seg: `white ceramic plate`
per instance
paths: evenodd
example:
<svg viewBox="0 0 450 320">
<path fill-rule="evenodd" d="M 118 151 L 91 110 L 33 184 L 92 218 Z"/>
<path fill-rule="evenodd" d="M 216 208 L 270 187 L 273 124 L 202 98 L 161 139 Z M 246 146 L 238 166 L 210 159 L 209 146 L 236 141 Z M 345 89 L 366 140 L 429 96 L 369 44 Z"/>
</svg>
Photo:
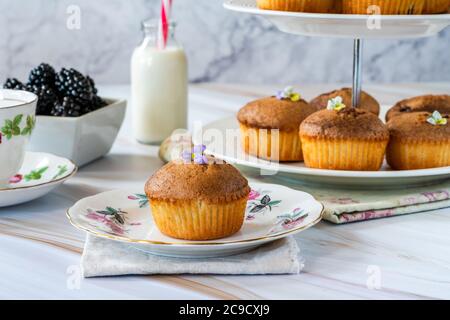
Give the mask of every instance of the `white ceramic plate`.
<svg viewBox="0 0 450 320">
<path fill-rule="evenodd" d="M 5 187 L 0 187 L 0 207 L 16 205 L 30 201 L 45 195 L 74 175 L 77 170 L 77 166 L 70 160 L 46 153 L 27 152 L 22 167 L 17 175 L 10 180 L 10 184 Z"/>
<path fill-rule="evenodd" d="M 292 178 L 301 183 L 308 183 L 316 185 L 336 185 L 346 187 L 383 188 L 398 188 L 418 186 L 429 184 L 437 183 L 450 178 L 450 167 L 418 170 L 392 171 L 385 162 L 381 171 L 347 171 L 316 169 L 307 168 L 303 162 L 285 163 L 273 163 L 245 154 L 242 150 L 239 137 L 239 130 L 237 121 L 235 117 L 231 117 L 211 123 L 203 128 L 204 136 L 204 142 L 207 146 L 206 153 L 211 154 L 230 163 L 258 169 L 264 171 L 261 173 L 272 175 L 276 173 Z M 215 138 L 210 138 L 206 133 L 210 133 Z"/>
<path fill-rule="evenodd" d="M 300 232 L 312 226 L 320 221 L 323 209 L 323 205 L 307 193 L 291 189 L 283 186 L 266 184 L 252 184 L 252 192 L 249 198 L 244 225 L 238 233 L 226 238 L 208 241 L 192 241 L 180 240 L 168 237 L 160 233 L 153 221 L 146 196 L 142 194 L 142 190 L 119 190 L 107 192 L 83 199 L 78 202 L 68 210 L 67 215 L 71 223 L 76 227 L 97 236 L 127 243 L 141 250 L 154 254 L 177 257 L 190 258 L 216 257 L 235 254 L 247 251 L 266 243 Z"/>
<path fill-rule="evenodd" d="M 343 38 L 408 38 L 432 36 L 443 30 L 450 25 L 450 14 L 418 15 L 386 15 L 378 16 L 380 19 L 380 24 L 378 28 L 374 28 L 373 16 L 361 15 L 333 14 L 321 14 L 277 11 L 263 10 L 257 8 L 256 4 L 256 0 L 225 0 L 224 7 L 230 10 L 263 16 L 267 18 L 278 27 L 281 31 L 289 33 L 310 36 L 340 37 Z"/>
</svg>

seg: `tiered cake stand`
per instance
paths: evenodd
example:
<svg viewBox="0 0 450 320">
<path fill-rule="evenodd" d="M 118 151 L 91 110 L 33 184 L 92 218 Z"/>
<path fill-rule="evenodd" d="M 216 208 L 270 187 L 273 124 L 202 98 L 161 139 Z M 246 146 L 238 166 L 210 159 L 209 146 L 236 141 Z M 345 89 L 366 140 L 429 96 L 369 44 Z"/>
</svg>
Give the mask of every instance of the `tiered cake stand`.
<svg viewBox="0 0 450 320">
<path fill-rule="evenodd" d="M 353 92 L 353 106 L 358 105 L 361 91 L 362 57 L 362 47 L 364 39 L 409 38 L 426 37 L 435 35 L 450 25 L 450 14 L 422 15 L 360 15 L 303 13 L 261 10 L 256 7 L 256 0 L 225 0 L 224 7 L 233 11 L 261 16 L 267 18 L 283 32 L 300 35 L 354 39 Z M 240 147 L 236 148 L 228 144 L 235 143 L 230 141 L 224 141 L 225 145 L 212 142 L 204 141 L 207 145 L 207 152 L 225 160 L 239 165 L 261 169 L 269 171 L 273 170 L 284 175 L 291 176 L 304 182 L 318 184 L 327 184 L 356 187 L 395 188 L 410 186 L 416 186 L 439 182 L 450 178 L 450 167 L 419 170 L 393 171 L 385 165 L 381 171 L 373 172 L 362 172 L 313 169 L 305 167 L 303 163 L 275 164 L 243 154 Z M 208 125 L 205 129 L 213 129 L 218 130 L 225 134 L 228 129 L 237 129 L 237 120 L 229 118 Z"/>
<path fill-rule="evenodd" d="M 358 15 L 336 14 L 320 14 L 274 11 L 257 9 L 256 0 L 227 0 L 223 3 L 225 8 L 234 11 L 263 16 L 272 22 L 280 31 L 298 35 L 343 38 L 349 38 L 354 39 L 353 89 L 353 106 L 357 105 L 360 96 L 361 88 L 362 54 L 363 39 L 411 38 L 426 37 L 435 35 L 450 25 L 450 14 L 418 15 Z"/>
</svg>

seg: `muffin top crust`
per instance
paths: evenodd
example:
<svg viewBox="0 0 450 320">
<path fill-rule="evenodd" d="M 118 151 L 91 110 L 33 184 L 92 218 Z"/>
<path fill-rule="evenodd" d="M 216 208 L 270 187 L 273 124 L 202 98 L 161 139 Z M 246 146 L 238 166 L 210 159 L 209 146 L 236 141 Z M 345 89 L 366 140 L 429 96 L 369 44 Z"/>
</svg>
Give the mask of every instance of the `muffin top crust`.
<svg viewBox="0 0 450 320">
<path fill-rule="evenodd" d="M 305 136 L 317 138 L 334 139 L 347 139 L 370 140 L 385 140 L 389 138 L 389 133 L 387 128 L 377 116 L 367 111 L 360 109 L 347 107 L 339 111 L 326 109 L 317 112 L 308 117 L 300 126 L 300 132 L 301 136 Z"/>
<path fill-rule="evenodd" d="M 220 203 L 237 200 L 248 196 L 250 189 L 247 179 L 233 166 L 222 161 L 212 158 L 208 158 L 208 163 L 204 164 L 186 163 L 181 160 L 175 160 L 170 162 L 157 171 L 147 182 L 145 186 L 145 192 L 150 200 L 164 200 L 168 201 L 187 200 L 201 200 L 210 203 Z"/>
<path fill-rule="evenodd" d="M 317 111 L 321 110 L 326 109 L 329 100 L 340 96 L 342 99 L 344 104 L 348 107 L 352 106 L 352 88 L 341 88 L 343 89 L 336 90 L 326 93 L 322 94 L 310 101 L 310 105 L 314 107 Z M 368 111 L 378 116 L 380 112 L 380 106 L 377 100 L 366 92 L 362 91 L 360 104 L 358 108 Z"/>
<path fill-rule="evenodd" d="M 279 99 L 275 97 L 269 97 L 250 102 L 239 111 L 237 117 L 240 123 L 249 127 L 263 129 L 278 129 L 286 131 L 296 131 L 303 120 L 316 111 L 315 108 L 311 107 L 305 100 L 301 99 L 297 101 L 293 101 L 286 99 Z"/>
<path fill-rule="evenodd" d="M 440 123 L 430 123 L 430 119 L 432 118 L 432 113 L 428 112 L 416 112 L 412 113 L 405 113 L 391 119 L 387 124 L 391 137 L 395 139 L 405 139 L 433 141 L 439 142 L 444 141 L 450 141 L 450 120 L 448 114 L 442 114 L 441 116 L 444 120 Z"/>
<path fill-rule="evenodd" d="M 407 113 L 420 112 L 432 112 L 437 111 L 444 114 L 450 114 L 450 95 L 425 95 L 402 100 L 397 103 L 387 112 L 386 117 L 386 122 L 397 116 L 403 114 Z"/>
</svg>

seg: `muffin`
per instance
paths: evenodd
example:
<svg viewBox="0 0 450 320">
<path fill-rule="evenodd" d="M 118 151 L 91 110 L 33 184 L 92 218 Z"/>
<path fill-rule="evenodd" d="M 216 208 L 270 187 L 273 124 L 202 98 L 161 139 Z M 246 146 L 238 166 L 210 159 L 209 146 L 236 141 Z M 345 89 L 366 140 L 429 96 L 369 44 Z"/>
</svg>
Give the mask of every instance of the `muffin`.
<svg viewBox="0 0 450 320">
<path fill-rule="evenodd" d="M 341 97 L 343 101 L 342 101 L 346 106 L 351 107 L 352 105 L 352 88 L 343 88 L 339 90 L 335 90 L 331 92 L 325 93 L 317 97 L 310 101 L 310 105 L 314 107 L 317 111 L 321 110 L 326 109 L 329 101 L 337 97 Z M 380 105 L 377 100 L 367 93 L 363 91 L 361 93 L 361 100 L 358 108 L 363 109 L 372 113 L 378 116 L 380 112 Z"/>
<path fill-rule="evenodd" d="M 162 233 L 173 238 L 189 240 L 211 240 L 229 236 L 239 231 L 243 224 L 247 200 L 250 190 L 248 182 L 236 168 L 222 161 L 218 161 L 214 158 L 207 158 L 202 162 L 186 162 L 182 160 L 171 161 L 155 173 L 147 182 L 145 186 L 145 192 L 149 200 L 154 221 Z"/>
<path fill-rule="evenodd" d="M 405 113 L 424 112 L 432 112 L 437 111 L 444 114 L 450 114 L 450 95 L 424 95 L 403 100 L 394 105 L 386 114 L 386 121 L 388 121 L 394 117 L 401 115 Z"/>
<path fill-rule="evenodd" d="M 286 11 L 301 12 L 322 13 L 326 13 L 333 12 L 335 8 L 335 0 L 257 0 L 257 4 L 258 8 L 268 10 Z"/>
<path fill-rule="evenodd" d="M 269 97 L 251 102 L 242 108 L 238 113 L 237 117 L 240 124 L 241 142 L 244 151 L 248 154 L 261 158 L 274 161 L 302 161 L 303 159 L 301 144 L 298 134 L 298 129 L 302 121 L 317 110 L 311 106 L 290 88 L 287 88 L 283 91 L 278 93 L 276 97 Z"/>
<path fill-rule="evenodd" d="M 389 140 L 389 133 L 387 128 L 377 116 L 365 110 L 354 108 L 343 107 L 336 103 L 334 109 L 329 109 L 318 111 L 307 118 L 300 126 L 300 134 L 306 166 L 311 168 L 341 170 L 374 171 L 379 170 L 382 165 L 387 144 Z"/>
<path fill-rule="evenodd" d="M 424 6 L 423 14 L 427 14 L 446 13 L 447 13 L 449 8 L 450 2 L 449 0 L 426 0 Z"/>
<path fill-rule="evenodd" d="M 343 9 L 344 13 L 351 14 L 360 14 L 367 15 L 369 7 L 374 6 L 380 6 L 381 14 L 386 15 L 396 15 L 417 14 L 421 14 L 423 10 L 424 6 L 425 0 L 343 0 Z"/>
<path fill-rule="evenodd" d="M 388 123 L 388 127 L 390 134 L 390 141 L 387 150 L 387 162 L 393 169 L 400 170 L 425 169 L 429 168 L 450 166 L 450 123 L 448 115 L 442 115 L 437 111 L 432 113 L 424 112 L 406 113 L 391 119 Z"/>
<path fill-rule="evenodd" d="M 334 6 L 333 13 L 342 13 L 343 11 L 343 0 L 335 0 L 334 2 Z"/>
</svg>

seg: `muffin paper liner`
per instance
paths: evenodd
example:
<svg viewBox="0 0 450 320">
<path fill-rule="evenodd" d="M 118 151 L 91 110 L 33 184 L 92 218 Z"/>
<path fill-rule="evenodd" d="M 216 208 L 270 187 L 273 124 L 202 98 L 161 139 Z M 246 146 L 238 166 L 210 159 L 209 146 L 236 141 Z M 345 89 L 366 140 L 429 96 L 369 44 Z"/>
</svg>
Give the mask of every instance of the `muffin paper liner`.
<svg viewBox="0 0 450 320">
<path fill-rule="evenodd" d="M 299 161 L 303 160 L 301 141 L 296 131 L 288 132 L 280 130 L 278 134 L 279 139 L 271 133 L 271 129 L 260 129 L 248 127 L 242 124 L 240 125 L 241 135 L 241 143 L 243 148 L 246 153 L 261 158 L 274 161 Z M 272 143 L 278 141 L 278 147 Z M 278 155 L 275 153 L 278 148 Z"/>
<path fill-rule="evenodd" d="M 343 0 L 343 9 L 344 13 L 351 14 L 368 14 L 368 8 L 371 6 L 379 6 L 381 10 L 381 14 L 388 15 L 405 14 L 421 14 L 423 11 L 425 0 Z"/>
<path fill-rule="evenodd" d="M 335 9 L 335 5 L 334 0 L 275 0 L 257 0 L 257 4 L 259 8 L 269 10 L 289 11 L 300 12 L 325 13 L 331 12 Z"/>
<path fill-rule="evenodd" d="M 450 6 L 450 2 L 447 0 L 426 0 L 424 6 L 423 14 L 445 13 L 449 11 L 448 10 Z"/>
<path fill-rule="evenodd" d="M 239 231 L 243 223 L 247 201 L 247 197 L 238 200 L 225 203 L 207 203 L 201 200 L 183 201 L 178 201 L 174 202 L 161 200 L 151 200 L 151 207 L 154 220 L 159 230 L 166 235 L 179 239 L 192 240 L 209 240 L 221 238 L 231 235 Z"/>
<path fill-rule="evenodd" d="M 397 170 L 408 170 L 432 168 L 450 166 L 450 140 L 440 142 L 434 141 L 428 141 L 416 139 L 399 139 L 394 138 L 390 140 L 387 150 L 386 158 L 389 165 Z"/>
<path fill-rule="evenodd" d="M 380 169 L 382 165 L 386 148 L 387 141 L 380 141 L 341 139 L 319 139 L 303 136 L 301 137 L 306 166 L 313 168 L 339 170 L 376 171 Z"/>
</svg>

